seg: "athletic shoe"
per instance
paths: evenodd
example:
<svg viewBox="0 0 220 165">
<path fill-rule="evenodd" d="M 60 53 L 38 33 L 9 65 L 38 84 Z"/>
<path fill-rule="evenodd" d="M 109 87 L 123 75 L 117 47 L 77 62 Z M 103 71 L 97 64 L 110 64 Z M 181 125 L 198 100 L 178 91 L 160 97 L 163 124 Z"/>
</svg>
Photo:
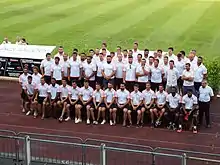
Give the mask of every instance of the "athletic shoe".
<svg viewBox="0 0 220 165">
<path fill-rule="evenodd" d="M 172 129 L 172 123 L 170 122 L 167 128 L 170 130 Z"/>
<path fill-rule="evenodd" d="M 110 120 L 110 126 L 114 125 L 113 124 L 112 120 Z"/>
<path fill-rule="evenodd" d="M 34 114 L 34 118 L 36 118 L 38 114 L 35 110 Z"/>
<path fill-rule="evenodd" d="M 75 120 L 75 125 L 77 123 L 78 119 L 76 117 Z"/>
<path fill-rule="evenodd" d="M 136 128 L 140 128 L 140 124 L 138 122 L 136 125 Z"/>
<path fill-rule="evenodd" d="M 140 126 L 141 128 L 144 127 L 144 123 L 141 122 Z"/>
<path fill-rule="evenodd" d="M 113 121 L 113 126 L 117 125 L 116 124 L 116 121 Z"/>
<path fill-rule="evenodd" d="M 82 121 L 82 119 L 78 119 L 78 123 L 81 123 Z"/>
<path fill-rule="evenodd" d="M 172 129 L 175 130 L 176 130 L 176 127 L 174 122 L 172 125 Z"/>
<path fill-rule="evenodd" d="M 31 111 L 28 111 L 26 114 L 26 116 L 29 116 L 31 113 Z"/>
<path fill-rule="evenodd" d="M 193 133 L 196 134 L 198 133 L 196 126 L 194 126 L 193 129 Z"/>
<path fill-rule="evenodd" d="M 62 117 L 61 119 L 60 117 L 58 121 L 61 123 L 63 121 Z"/>
<path fill-rule="evenodd" d="M 72 119 L 69 117 L 68 116 L 65 120 L 66 122 Z"/>
<path fill-rule="evenodd" d="M 23 107 L 22 112 L 25 113 L 25 109 Z"/>
<path fill-rule="evenodd" d="M 106 122 L 106 120 L 103 120 L 101 123 L 101 125 L 104 125 Z"/>
<path fill-rule="evenodd" d="M 90 120 L 88 118 L 86 124 L 90 125 L 88 124 L 90 124 Z"/>
<path fill-rule="evenodd" d="M 98 122 L 97 121 L 93 121 L 94 126 L 95 125 L 98 125 Z"/>
<path fill-rule="evenodd" d="M 126 122 L 123 122 L 123 127 L 126 127 Z"/>
<path fill-rule="evenodd" d="M 130 123 L 126 126 L 129 127 L 133 126 L 132 125 L 132 123 Z"/>
<path fill-rule="evenodd" d="M 177 130 L 178 133 L 181 133 L 182 131 L 182 126 L 180 124 L 179 127 Z"/>
</svg>

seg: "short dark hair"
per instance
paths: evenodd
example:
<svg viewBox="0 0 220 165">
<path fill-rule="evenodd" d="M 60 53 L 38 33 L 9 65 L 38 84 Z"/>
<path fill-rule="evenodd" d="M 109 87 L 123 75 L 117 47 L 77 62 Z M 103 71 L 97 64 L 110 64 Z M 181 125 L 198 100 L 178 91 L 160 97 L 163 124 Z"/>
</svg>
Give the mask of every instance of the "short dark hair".
<svg viewBox="0 0 220 165">
<path fill-rule="evenodd" d="M 103 46 L 107 47 L 107 43 L 105 42 L 103 42 L 102 45 L 105 45 Z"/>
<path fill-rule="evenodd" d="M 115 56 L 115 52 L 110 52 L 110 54 L 114 54 Z"/>
<path fill-rule="evenodd" d="M 128 50 L 126 49 L 122 50 L 128 52 Z"/>
<path fill-rule="evenodd" d="M 103 50 L 106 51 L 106 48 L 102 48 L 102 52 Z"/>
<path fill-rule="evenodd" d="M 129 55 L 128 58 L 132 58 L 133 60 L 133 56 Z"/>
<path fill-rule="evenodd" d="M 171 50 L 174 51 L 174 48 L 172 47 L 167 48 Z"/>
<path fill-rule="evenodd" d="M 94 52 L 94 50 L 92 49 L 90 49 L 89 52 Z"/>
<path fill-rule="evenodd" d="M 59 46 L 59 48 L 63 48 L 63 46 Z"/>
<path fill-rule="evenodd" d="M 139 84 L 134 84 L 134 87 L 138 87 L 139 89 Z"/>
<path fill-rule="evenodd" d="M 172 60 L 168 61 L 171 62 L 174 64 L 174 61 Z"/>
<path fill-rule="evenodd" d="M 164 56 L 164 58 L 168 59 L 168 56 Z"/>
<path fill-rule="evenodd" d="M 135 43 L 138 47 L 138 42 L 134 42 L 134 45 Z"/>
<path fill-rule="evenodd" d="M 75 81 L 73 79 L 72 84 L 77 82 Z"/>
<path fill-rule="evenodd" d="M 183 54 L 179 53 L 178 52 L 177 57 L 182 57 L 182 55 Z"/>
<path fill-rule="evenodd" d="M 163 84 L 161 83 L 158 85 L 163 87 Z"/>
<path fill-rule="evenodd" d="M 144 51 L 149 51 L 149 49 L 144 49 Z"/>
<path fill-rule="evenodd" d="M 125 83 L 122 82 L 120 85 L 124 85 L 125 87 Z"/>
<path fill-rule="evenodd" d="M 156 51 L 161 53 L 164 52 L 160 49 L 159 49 Z"/>
<path fill-rule="evenodd" d="M 28 79 L 32 79 L 32 76 L 31 75 L 26 78 Z"/>
<path fill-rule="evenodd" d="M 111 58 L 111 55 L 108 55 L 106 56 Z"/>
<path fill-rule="evenodd" d="M 66 78 L 62 78 L 62 81 L 66 81 Z"/>
<path fill-rule="evenodd" d="M 51 56 L 51 53 L 46 53 L 46 57 L 49 56 Z"/>
<path fill-rule="evenodd" d="M 60 61 L 60 58 L 59 57 L 55 57 L 55 61 L 56 60 Z"/>
<path fill-rule="evenodd" d="M 56 80 L 56 79 L 52 77 L 51 80 L 57 81 Z"/>
<path fill-rule="evenodd" d="M 153 58 L 155 57 L 151 56 L 148 58 L 152 58 L 155 59 Z"/>
<path fill-rule="evenodd" d="M 155 62 L 156 60 L 159 64 L 159 59 L 155 59 Z"/>
<path fill-rule="evenodd" d="M 72 54 L 77 55 L 77 52 L 75 51 L 74 50 Z"/>
<path fill-rule="evenodd" d="M 182 50 L 179 52 L 185 56 L 185 52 L 186 51 Z"/>
<path fill-rule="evenodd" d="M 35 70 L 39 71 L 39 68 L 37 66 L 33 66 L 33 69 L 37 69 Z"/>
<path fill-rule="evenodd" d="M 203 59 L 203 57 L 199 56 L 198 59 L 199 57 L 202 61 Z"/>
<path fill-rule="evenodd" d="M 142 59 L 142 54 L 138 54 L 137 56 L 141 56 Z"/>
<path fill-rule="evenodd" d="M 117 46 L 117 48 L 121 49 L 121 46 Z"/>
<path fill-rule="evenodd" d="M 191 64 L 189 63 L 184 64 L 187 65 L 191 66 Z"/>
<path fill-rule="evenodd" d="M 74 48 L 73 51 L 74 52 L 78 52 L 78 49 Z"/>
</svg>

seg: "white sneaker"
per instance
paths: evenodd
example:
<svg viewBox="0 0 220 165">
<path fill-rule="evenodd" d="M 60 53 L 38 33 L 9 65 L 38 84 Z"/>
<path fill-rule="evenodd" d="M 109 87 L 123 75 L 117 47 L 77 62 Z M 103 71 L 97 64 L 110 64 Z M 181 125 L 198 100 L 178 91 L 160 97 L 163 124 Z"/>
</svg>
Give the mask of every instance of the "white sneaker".
<svg viewBox="0 0 220 165">
<path fill-rule="evenodd" d="M 96 125 L 99 123 L 97 121 L 93 121 L 93 124 Z"/>
<path fill-rule="evenodd" d="M 82 121 L 82 119 L 78 119 L 78 123 L 81 123 Z"/>
<path fill-rule="evenodd" d="M 103 120 L 101 123 L 101 125 L 105 124 L 106 122 L 106 120 Z"/>
<path fill-rule="evenodd" d="M 76 117 L 75 120 L 75 124 L 76 124 L 78 119 Z"/>
<path fill-rule="evenodd" d="M 26 114 L 26 116 L 29 116 L 31 112 L 32 111 L 28 111 Z"/>
<path fill-rule="evenodd" d="M 86 124 L 90 124 L 90 120 L 88 118 Z"/>
<path fill-rule="evenodd" d="M 25 109 L 23 107 L 22 112 L 25 113 Z"/>
<path fill-rule="evenodd" d="M 65 120 L 66 122 L 72 119 L 69 117 L 68 116 Z"/>
<path fill-rule="evenodd" d="M 38 114 L 35 110 L 34 115 L 35 119 L 36 118 Z"/>
<path fill-rule="evenodd" d="M 114 125 L 113 124 L 112 120 L 110 120 L 110 126 Z"/>
<path fill-rule="evenodd" d="M 80 121 L 78 118 L 77 121 L 74 123 L 78 124 Z"/>
</svg>

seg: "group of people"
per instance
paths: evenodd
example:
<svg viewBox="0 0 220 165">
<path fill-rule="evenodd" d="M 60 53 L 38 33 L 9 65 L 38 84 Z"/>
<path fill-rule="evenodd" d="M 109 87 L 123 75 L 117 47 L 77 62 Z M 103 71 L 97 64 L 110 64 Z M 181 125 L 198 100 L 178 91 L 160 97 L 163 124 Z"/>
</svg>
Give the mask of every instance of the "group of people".
<svg viewBox="0 0 220 165">
<path fill-rule="evenodd" d="M 43 120 L 46 114 L 57 118 L 60 122 L 73 120 L 76 124 L 81 122 L 85 118 L 86 124 L 105 124 L 107 121 L 112 126 L 118 123 L 128 127 L 135 125 L 139 128 L 149 121 L 151 127 L 158 127 L 163 123 L 169 129 L 177 130 L 177 132 L 182 132 L 184 126 L 188 124 L 193 133 L 197 133 L 199 125 L 202 125 L 204 112 L 205 113 L 206 127 L 210 127 L 210 118 L 209 116 L 210 102 L 213 96 L 212 88 L 207 83 L 207 70 L 203 63 L 202 57 L 197 57 L 195 50 L 192 50 L 186 58 L 184 50 L 174 55 L 172 47 L 168 48 L 167 54 L 160 49 L 152 53 L 147 49 L 140 51 L 136 41 L 132 50 L 122 50 L 119 45 L 116 52 L 109 52 L 107 49 L 107 44 L 103 43 L 101 49 L 89 50 L 88 54 L 83 53 L 79 54 L 77 49 L 74 49 L 70 57 L 65 53 L 62 45 L 58 49 L 58 53 L 52 58 L 50 53 L 46 53 L 46 57 L 41 63 L 40 68 L 33 66 L 33 75 L 29 74 L 27 68 L 24 68 L 24 73 L 20 75 L 19 80 L 22 90 L 21 96 L 22 100 L 23 112 L 27 115 L 33 114 L 35 118 L 40 114 Z"/>
</svg>

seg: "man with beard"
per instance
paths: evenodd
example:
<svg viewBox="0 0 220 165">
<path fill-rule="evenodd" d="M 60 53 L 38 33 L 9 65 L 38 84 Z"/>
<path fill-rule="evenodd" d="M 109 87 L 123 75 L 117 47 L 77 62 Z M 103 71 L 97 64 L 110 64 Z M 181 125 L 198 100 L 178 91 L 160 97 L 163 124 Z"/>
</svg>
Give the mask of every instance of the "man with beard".
<svg viewBox="0 0 220 165">
<path fill-rule="evenodd" d="M 51 70 L 52 66 L 54 63 L 54 61 L 51 57 L 51 53 L 47 53 L 46 55 L 46 59 L 44 59 L 41 63 L 40 70 L 41 68 L 41 74 L 42 74 L 44 78 L 46 83 L 49 84 L 50 84 L 51 80 Z"/>
</svg>

